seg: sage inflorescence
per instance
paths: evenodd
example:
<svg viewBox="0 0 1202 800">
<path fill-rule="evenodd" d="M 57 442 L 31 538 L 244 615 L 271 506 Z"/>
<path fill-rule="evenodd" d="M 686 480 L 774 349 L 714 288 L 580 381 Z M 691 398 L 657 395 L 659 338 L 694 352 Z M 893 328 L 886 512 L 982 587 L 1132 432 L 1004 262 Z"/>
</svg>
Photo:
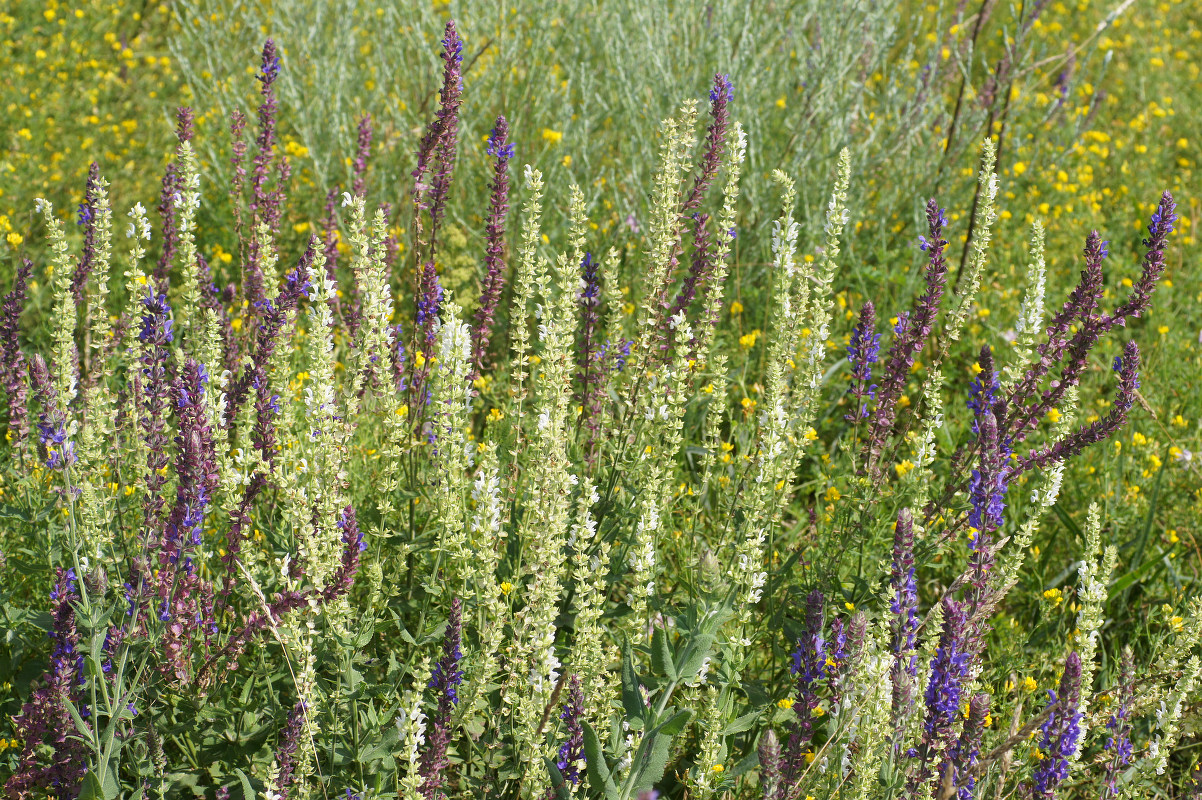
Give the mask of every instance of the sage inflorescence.
<svg viewBox="0 0 1202 800">
<path fill-rule="evenodd" d="M 1163 782 L 1177 755 L 1201 674 L 1202 605 L 1171 615 L 1148 648 L 1127 650 L 1106 626 L 1119 556 L 1097 508 L 1090 510 L 1078 561 L 1042 593 L 1058 609 L 1076 574 L 1075 626 L 1040 626 L 1039 638 L 1015 644 L 1014 591 L 1035 585 L 1033 537 L 1049 513 L 1073 521 L 1059 494 L 1070 462 L 1139 414 L 1141 356 L 1135 334 L 1165 270 L 1178 209 L 1167 191 L 1153 208 L 1139 272 L 1116 302 L 1103 274 L 1110 247 L 1096 231 L 1084 241 L 1080 278 L 1059 311 L 1046 315 L 1045 227 L 1033 225 L 1029 283 L 1010 342 L 971 321 L 1005 195 L 994 140 L 984 141 L 972 225 L 956 270 L 957 198 L 924 202 L 917 297 L 847 297 L 859 177 L 849 150 L 832 155 L 833 185 L 823 211 L 800 220 L 798 184 L 778 169 L 779 209 L 741 209 L 741 175 L 761 162 L 740 122 L 732 78 L 713 76 L 706 120 L 691 99 L 661 123 L 657 169 L 620 235 L 592 220 L 608 202 L 601 181 L 556 195 L 539 169 L 510 163 L 541 145 L 522 109 L 502 109 L 483 143 L 460 134 L 476 100 L 466 79 L 476 55 L 452 20 L 441 37 L 442 80 L 402 190 L 371 180 L 398 133 L 360 116 L 345 176 L 323 184 L 320 208 L 288 208 L 292 166 L 280 142 L 287 51 L 268 38 L 259 59 L 257 134 L 249 143 L 241 111 L 229 119 L 229 198 L 215 199 L 200 140 L 212 133 L 188 108 L 178 112 L 175 155 L 162 173 L 155 231 L 142 204 L 133 204 L 124 241 L 114 244 L 108 182 L 94 163 L 71 227 L 39 198 L 50 263 L 22 258 L 0 310 L 0 384 L 18 493 L 3 496 L 31 547 L 4 556 L 49 588 L 44 642 L 25 648 L 15 757 L 0 766 L 12 797 L 175 796 L 189 788 L 217 797 L 594 798 L 694 797 L 833 798 L 1120 797 Z M 740 224 L 772 218 L 763 291 L 732 282 L 752 261 L 736 248 Z M 35 318 L 28 289 L 44 267 L 51 287 L 53 319 Z M 488 185 L 487 208 L 458 209 L 456 187 L 471 180 Z M 478 293 L 451 273 L 474 267 Z M 1096 396 L 1106 412 L 1085 416 L 1083 398 Z"/>
</svg>

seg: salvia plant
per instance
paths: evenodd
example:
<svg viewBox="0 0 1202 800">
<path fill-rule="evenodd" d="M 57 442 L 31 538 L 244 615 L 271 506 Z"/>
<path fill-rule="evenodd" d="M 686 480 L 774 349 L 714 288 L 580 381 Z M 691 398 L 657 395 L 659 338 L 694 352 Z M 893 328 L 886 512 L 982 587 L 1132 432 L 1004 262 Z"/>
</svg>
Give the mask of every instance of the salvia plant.
<svg viewBox="0 0 1202 800">
<path fill-rule="evenodd" d="M 4 786 L 9 797 L 254 797 L 807 798 L 1125 797 L 1170 783 L 1183 722 L 1201 676 L 1202 606 L 1154 618 L 1148 645 L 1126 650 L 1104 630 L 1117 556 L 1095 507 L 1082 533 L 1075 589 L 1076 631 L 1015 656 L 1001 630 L 1034 535 L 1057 501 L 1068 461 L 1119 431 L 1139 404 L 1140 349 L 1124 333 L 1150 307 L 1176 217 L 1172 195 L 1159 198 L 1125 296 L 1112 303 L 1102 289 L 1109 246 L 1097 232 L 1084 241 L 1079 282 L 1059 306 L 1046 297 L 1043 227 L 1031 228 L 1029 279 L 1013 341 L 969 341 L 975 293 L 989 274 L 990 239 L 1001 201 L 993 140 L 983 142 L 973 230 L 955 267 L 953 226 L 937 198 L 926 203 L 920 292 L 906 308 L 837 304 L 855 177 L 846 151 L 837 158 L 823 226 L 802 258 L 794 181 L 778 170 L 766 329 L 741 337 L 724 323 L 748 138 L 735 116 L 737 86 L 716 74 L 705 107 L 689 100 L 662 123 L 641 253 L 596 250 L 582 188 L 549 198 L 539 170 L 519 166 L 529 134 L 494 120 L 484 165 L 458 159 L 464 46 L 453 21 L 441 38 L 442 82 L 406 187 L 390 206 L 367 206 L 372 120 L 361 120 L 350 192 L 334 186 L 301 253 L 279 245 L 290 165 L 275 145 L 281 56 L 270 39 L 261 52 L 258 120 L 230 119 L 233 231 L 199 230 L 206 194 L 190 111 L 182 108 L 157 210 L 116 207 L 97 168 L 71 221 L 38 198 L 49 261 L 20 263 L 0 317 L 0 373 L 12 465 L 7 522 L 27 544 L 5 553 L 5 569 L 39 592 L 7 645 L 21 703 Z M 491 194 L 479 243 L 479 299 L 466 308 L 442 285 L 442 253 L 454 183 L 464 170 L 484 170 Z M 53 283 L 54 308 L 28 340 L 20 324 L 34 271 Z M 1024 684 L 1022 658 L 1051 659 L 1060 677 L 1040 692 Z M 197 240 L 223 236 L 230 266 L 207 264 Z M 1083 394 L 1110 397 L 1104 417 L 1079 419 Z M 565 242 L 543 235 L 549 209 L 567 219 Z"/>
</svg>

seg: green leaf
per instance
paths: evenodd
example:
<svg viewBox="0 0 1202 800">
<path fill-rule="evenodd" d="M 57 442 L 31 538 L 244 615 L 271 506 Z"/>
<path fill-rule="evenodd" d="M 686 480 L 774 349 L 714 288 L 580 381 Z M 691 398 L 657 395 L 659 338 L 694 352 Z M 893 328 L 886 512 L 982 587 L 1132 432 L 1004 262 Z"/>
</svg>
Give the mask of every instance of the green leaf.
<svg viewBox="0 0 1202 800">
<path fill-rule="evenodd" d="M 1154 568 L 1159 562 L 1153 560 L 1146 562 L 1136 569 L 1126 573 L 1115 581 L 1111 586 L 1108 592 L 1108 600 L 1112 600 L 1122 593 L 1139 580 L 1148 572 Z"/>
<path fill-rule="evenodd" d="M 77 730 L 82 740 L 88 743 L 90 749 L 95 749 L 92 729 L 82 718 L 74 703 L 68 700 L 64 703 L 75 724 Z"/>
<path fill-rule="evenodd" d="M 41 522 L 47 519 L 55 509 L 56 502 L 44 506 L 36 511 L 23 509 L 10 504 L 0 506 L 0 519 L 15 519 L 27 522 Z"/>
<path fill-rule="evenodd" d="M 102 787 L 99 779 L 94 772 L 90 772 L 85 775 L 79 796 L 79 800 L 105 800 Z"/>
<path fill-rule="evenodd" d="M 91 770 L 86 774 L 79 796 L 80 800 L 111 800 L 118 797 L 120 793 L 120 788 L 116 780 L 115 773 L 111 770 L 107 770 L 103 782 L 100 778 L 97 771 Z"/>
<path fill-rule="evenodd" d="M 246 706 L 249 702 L 252 690 L 256 684 L 253 676 L 243 681 L 242 692 L 239 697 L 239 705 Z"/>
<path fill-rule="evenodd" d="M 394 726 L 389 726 L 383 733 L 381 741 L 370 748 L 365 746 L 361 751 L 358 759 L 360 763 L 366 764 L 391 757 L 393 748 L 400 741 L 400 730 Z"/>
<path fill-rule="evenodd" d="M 1085 535 L 1080 528 L 1071 518 L 1065 509 L 1058 502 L 1053 504 L 1052 509 L 1060 521 L 1069 531 L 1075 537 L 1083 539 Z"/>
<path fill-rule="evenodd" d="M 588 721 L 584 721 L 583 726 L 586 769 L 590 786 L 603 791 L 607 800 L 617 800 L 619 793 L 606 762 L 604 750 L 594 729 Z"/>
<path fill-rule="evenodd" d="M 774 597 L 778 589 L 788 580 L 792 580 L 793 568 L 799 559 L 801 554 L 801 549 L 797 549 L 790 555 L 778 569 L 774 571 L 774 575 L 768 583 L 761 596 L 765 598 L 770 598 Z"/>
<path fill-rule="evenodd" d="M 699 672 L 703 663 L 710 654 L 717 637 L 711 634 L 699 634 L 691 638 L 682 664 L 679 670 L 680 679 L 689 680 Z"/>
<path fill-rule="evenodd" d="M 356 649 L 361 649 L 367 646 L 371 642 L 374 635 L 375 627 L 374 621 L 370 621 L 364 624 L 363 629 L 359 631 L 355 638 L 354 643 Z"/>
<path fill-rule="evenodd" d="M 256 800 L 257 795 L 249 778 L 242 769 L 235 768 L 234 772 L 239 778 L 243 792 L 243 796 L 244 800 Z"/>
<path fill-rule="evenodd" d="M 722 731 L 722 735 L 731 735 L 743 732 L 752 728 L 759 716 L 759 711 L 754 711 L 740 717 L 733 721 Z"/>
<path fill-rule="evenodd" d="M 656 672 L 666 676 L 670 682 L 678 679 L 666 630 L 663 626 L 657 626 L 652 637 L 651 649 L 652 665 Z"/>
<path fill-rule="evenodd" d="M 633 788 L 635 793 L 651 790 L 664 774 L 670 752 L 671 736 L 662 734 L 656 729 L 645 736 L 636 754 L 632 767 L 635 771 L 635 775 Z"/>
<path fill-rule="evenodd" d="M 726 773 L 728 779 L 738 777 L 747 773 L 759 765 L 759 760 L 758 751 L 753 749 L 730 770 Z"/>
<path fill-rule="evenodd" d="M 637 719 L 639 729 L 641 729 L 647 710 L 633 662 L 631 647 L 627 644 L 624 648 L 622 670 L 622 703 L 629 722 L 633 725 Z"/>
<path fill-rule="evenodd" d="M 553 758 L 545 757 L 544 761 L 551 779 L 551 786 L 555 797 L 559 800 L 570 800 L 571 794 L 567 781 L 566 781 Z"/>
<path fill-rule="evenodd" d="M 0 507 L 0 519 L 14 519 L 28 522 L 31 521 L 31 515 L 22 509 L 12 505 L 4 505 Z"/>
<path fill-rule="evenodd" d="M 693 717 L 693 710 L 685 709 L 674 714 L 665 722 L 657 726 L 646 734 L 632 762 L 634 773 L 634 789 L 635 793 L 649 790 L 663 777 L 670 752 L 671 741 L 674 736 L 682 731 Z"/>
<path fill-rule="evenodd" d="M 674 736 L 683 730 L 693 717 L 694 713 L 691 709 L 685 709 L 676 713 L 665 722 L 656 727 L 653 731 L 670 736 Z"/>
<path fill-rule="evenodd" d="M 101 628 L 96 630 L 91 639 L 88 660 L 91 666 L 90 673 L 92 677 L 103 675 L 102 666 L 104 659 L 104 644 L 108 634 L 107 629 Z"/>
</svg>

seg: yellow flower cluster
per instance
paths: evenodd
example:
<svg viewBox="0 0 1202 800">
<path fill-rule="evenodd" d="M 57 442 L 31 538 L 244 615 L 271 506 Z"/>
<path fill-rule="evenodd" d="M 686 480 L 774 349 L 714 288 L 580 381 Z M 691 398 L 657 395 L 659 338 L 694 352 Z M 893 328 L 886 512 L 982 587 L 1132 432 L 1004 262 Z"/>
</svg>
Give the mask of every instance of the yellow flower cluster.
<svg viewBox="0 0 1202 800">
<path fill-rule="evenodd" d="M 0 84 L 0 107 L 4 110 L 0 133 L 6 149 L 0 164 L 0 233 L 11 248 L 21 246 L 29 217 L 27 206 L 32 195 L 58 198 L 59 208 L 80 203 L 90 162 L 98 161 L 104 176 L 131 196 L 155 197 L 161 173 L 146 166 L 162 164 L 162 154 L 171 151 L 171 127 L 160 124 L 139 124 L 158 103 L 177 104 L 191 96 L 180 84 L 166 51 L 165 39 L 170 21 L 169 4 L 132 5 L 111 0 L 89 0 L 68 4 L 54 0 L 10 0 L 0 11 L 0 70 L 9 78 Z M 19 198 L 11 187 L 22 187 Z"/>
</svg>

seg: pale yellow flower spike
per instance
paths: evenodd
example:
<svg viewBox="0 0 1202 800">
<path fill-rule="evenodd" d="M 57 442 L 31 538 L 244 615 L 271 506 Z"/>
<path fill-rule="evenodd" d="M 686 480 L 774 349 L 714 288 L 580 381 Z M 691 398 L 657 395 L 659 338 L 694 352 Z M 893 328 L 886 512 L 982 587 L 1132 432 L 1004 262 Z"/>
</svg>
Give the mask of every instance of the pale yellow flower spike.
<svg viewBox="0 0 1202 800">
<path fill-rule="evenodd" d="M 959 301 L 955 309 L 949 317 L 946 332 L 949 339 L 955 341 L 959 339 L 970 312 L 973 301 L 979 289 L 994 225 L 999 215 L 995 205 L 999 187 L 999 180 L 995 170 L 997 149 L 992 137 L 983 140 L 981 165 L 979 175 L 979 204 L 978 223 L 974 228 L 965 274 L 958 277 Z"/>
</svg>

